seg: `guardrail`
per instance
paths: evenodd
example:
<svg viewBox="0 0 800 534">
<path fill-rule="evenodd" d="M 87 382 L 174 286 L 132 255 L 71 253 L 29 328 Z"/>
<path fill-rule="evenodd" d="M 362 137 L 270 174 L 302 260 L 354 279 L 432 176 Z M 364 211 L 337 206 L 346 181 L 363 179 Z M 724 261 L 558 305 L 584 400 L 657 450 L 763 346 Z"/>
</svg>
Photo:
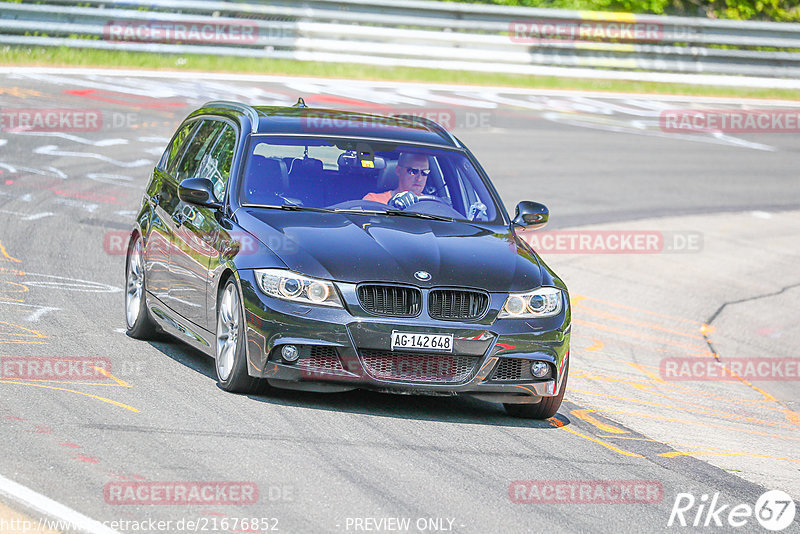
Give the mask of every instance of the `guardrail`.
<svg viewBox="0 0 800 534">
<path fill-rule="evenodd" d="M 118 3 L 102 0 L 46 0 L 45 4 L 0 2 L 0 44 L 58 46 L 168 53 L 242 56 L 528 74 L 541 73 L 544 66 L 588 69 L 740 75 L 781 78 L 800 78 L 800 24 L 719 20 L 544 9 L 421 0 L 308 0 L 301 2 L 274 0 L 268 4 L 212 0 L 127 0 Z"/>
</svg>

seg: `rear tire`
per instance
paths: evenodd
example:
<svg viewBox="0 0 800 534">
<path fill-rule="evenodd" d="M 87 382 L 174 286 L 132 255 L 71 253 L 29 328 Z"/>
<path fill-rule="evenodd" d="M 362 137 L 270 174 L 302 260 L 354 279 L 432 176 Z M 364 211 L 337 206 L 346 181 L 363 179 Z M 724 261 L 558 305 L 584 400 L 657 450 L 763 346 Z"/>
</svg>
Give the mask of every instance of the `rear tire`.
<svg viewBox="0 0 800 534">
<path fill-rule="evenodd" d="M 215 351 L 215 368 L 219 385 L 225 391 L 236 393 L 257 393 L 262 387 L 262 381 L 249 375 L 247 371 L 247 362 L 244 313 L 239 290 L 234 277 L 231 276 L 225 283 L 219 294 L 217 304 L 217 319 Z"/>
<path fill-rule="evenodd" d="M 564 372 L 564 380 L 561 389 L 558 395 L 553 397 L 543 397 L 539 403 L 535 404 L 514 404 L 504 403 L 504 407 L 508 415 L 514 417 L 539 420 L 546 419 L 553 417 L 561 406 L 567 385 L 569 366 L 568 360 Z"/>
<path fill-rule="evenodd" d="M 146 305 L 146 290 L 143 246 L 141 237 L 138 233 L 133 235 L 126 256 L 126 283 L 125 304 L 127 335 L 139 340 L 149 340 L 154 338 L 157 332 L 157 327 L 150 315 Z"/>
</svg>

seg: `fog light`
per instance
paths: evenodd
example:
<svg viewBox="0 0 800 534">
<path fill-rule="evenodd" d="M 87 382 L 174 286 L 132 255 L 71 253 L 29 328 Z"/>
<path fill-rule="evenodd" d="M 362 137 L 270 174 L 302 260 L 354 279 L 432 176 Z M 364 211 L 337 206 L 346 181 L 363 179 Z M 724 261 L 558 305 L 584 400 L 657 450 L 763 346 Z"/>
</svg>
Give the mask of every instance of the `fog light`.
<svg viewBox="0 0 800 534">
<path fill-rule="evenodd" d="M 550 368 L 548 364 L 544 362 L 540 361 L 534 361 L 531 365 L 531 372 L 534 377 L 539 378 L 543 378 L 547 377 L 550 373 Z"/>
<path fill-rule="evenodd" d="M 281 349 L 281 354 L 283 359 L 288 362 L 295 362 L 299 357 L 299 352 L 297 348 L 293 345 L 284 345 Z"/>
</svg>

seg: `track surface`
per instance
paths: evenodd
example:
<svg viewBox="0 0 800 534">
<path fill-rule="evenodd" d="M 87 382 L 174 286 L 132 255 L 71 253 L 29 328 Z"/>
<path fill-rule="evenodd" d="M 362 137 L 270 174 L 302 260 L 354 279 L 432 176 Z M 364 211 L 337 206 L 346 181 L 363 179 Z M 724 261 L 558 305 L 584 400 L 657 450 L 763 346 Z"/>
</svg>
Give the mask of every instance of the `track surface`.
<svg viewBox="0 0 800 534">
<path fill-rule="evenodd" d="M 677 493 L 719 494 L 720 504 L 754 503 L 766 489 L 780 489 L 800 498 L 800 420 L 797 382 L 665 382 L 658 374 L 663 357 L 725 358 L 796 357 L 800 342 L 800 274 L 800 191 L 798 134 L 667 134 L 658 127 L 661 109 L 718 106 L 739 109 L 741 104 L 630 96 L 461 88 L 440 88 L 295 79 L 229 80 L 207 77 L 142 77 L 17 70 L 0 74 L 0 106 L 4 109 L 74 108 L 102 111 L 101 131 L 0 133 L 0 356 L 110 358 L 114 379 L 63 383 L 0 379 L 0 474 L 98 521 L 157 519 L 177 521 L 198 518 L 209 528 L 223 518 L 276 518 L 280 532 L 398 531 L 380 518 L 409 518 L 411 532 L 574 532 L 731 531 L 731 526 L 701 528 L 666 526 Z M 117 241 L 129 230 L 151 167 L 184 115 L 207 100 L 225 98 L 260 104 L 290 104 L 301 94 L 310 104 L 377 111 L 431 109 L 453 120 L 454 130 L 484 164 L 510 210 L 520 199 L 539 200 L 551 208 L 551 228 L 659 231 L 701 235 L 701 247 L 685 254 L 542 254 L 571 288 L 575 318 L 570 385 L 559 416 L 540 423 L 508 418 L 500 406 L 471 400 L 397 396 L 360 392 L 332 395 L 277 392 L 264 396 L 234 396 L 217 389 L 211 360 L 174 341 L 138 342 L 122 334 L 124 254 Z M 111 481 L 247 481 L 259 485 L 260 501 L 253 505 L 116 505 L 107 503 L 102 488 Z M 663 487 L 663 499 L 653 504 L 519 504 L 509 499 L 509 486 L 517 480 L 654 481 Z M 0 490 L 0 501 L 30 518 L 39 516 Z M 753 517 L 740 531 L 764 531 Z M 800 532 L 797 520 L 785 531 Z"/>
</svg>

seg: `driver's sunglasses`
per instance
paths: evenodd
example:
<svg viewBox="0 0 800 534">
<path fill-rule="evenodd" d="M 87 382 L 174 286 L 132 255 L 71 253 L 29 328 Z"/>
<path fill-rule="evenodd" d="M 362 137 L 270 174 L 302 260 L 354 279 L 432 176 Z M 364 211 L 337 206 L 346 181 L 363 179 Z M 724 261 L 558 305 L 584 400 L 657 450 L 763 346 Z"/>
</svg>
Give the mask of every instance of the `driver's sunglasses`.
<svg viewBox="0 0 800 534">
<path fill-rule="evenodd" d="M 427 177 L 430 174 L 431 170 L 429 169 L 422 169 L 405 166 L 406 172 L 412 176 L 417 176 L 420 172 L 423 176 Z"/>
</svg>

